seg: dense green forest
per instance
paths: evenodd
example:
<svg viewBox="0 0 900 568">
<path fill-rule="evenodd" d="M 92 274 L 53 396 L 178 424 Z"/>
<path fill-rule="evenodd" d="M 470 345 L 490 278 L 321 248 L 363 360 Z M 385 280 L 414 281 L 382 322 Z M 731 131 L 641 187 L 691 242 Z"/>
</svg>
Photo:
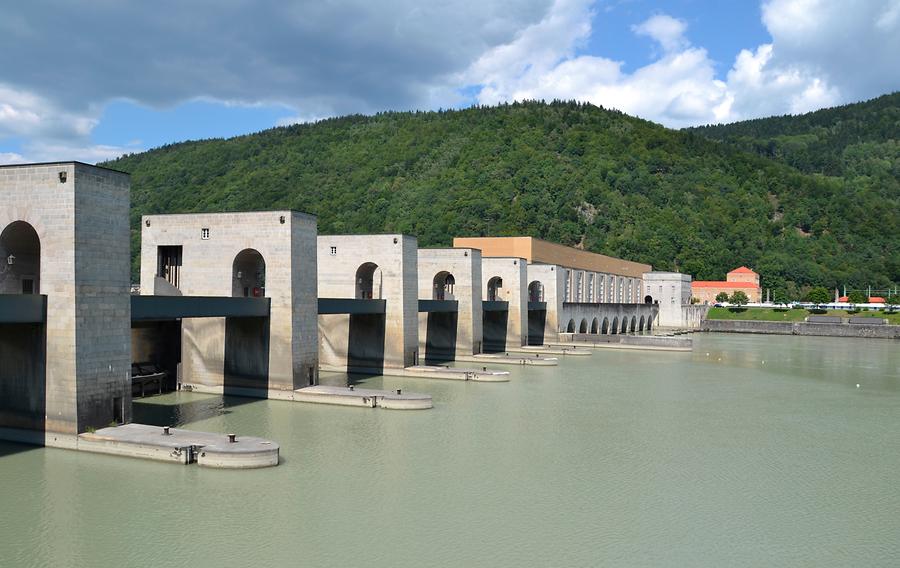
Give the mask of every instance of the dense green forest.
<svg viewBox="0 0 900 568">
<path fill-rule="evenodd" d="M 769 119 L 730 126 L 677 131 L 615 111 L 573 102 L 530 102 L 438 112 L 385 113 L 374 116 L 351 116 L 269 130 L 226 140 L 216 139 L 173 144 L 103 164 L 132 174 L 132 224 L 135 255 L 138 249 L 140 215 L 147 213 L 292 209 L 318 214 L 320 233 L 402 232 L 418 236 L 420 246 L 447 246 L 455 235 L 529 235 L 652 264 L 656 269 L 685 271 L 700 279 L 722 279 L 727 271 L 745 263 L 761 272 L 764 285 L 794 294 L 809 285 L 886 287 L 900 281 L 900 246 L 897 133 L 898 99 L 886 97 L 876 114 L 857 110 L 861 104 L 823 111 L 832 118 L 799 117 Z M 780 128 L 790 137 L 814 136 L 841 160 L 838 169 L 801 165 L 793 145 L 776 141 L 777 152 L 757 152 L 756 142 L 776 138 Z M 852 133 L 831 134 L 843 116 L 852 117 Z"/>
</svg>

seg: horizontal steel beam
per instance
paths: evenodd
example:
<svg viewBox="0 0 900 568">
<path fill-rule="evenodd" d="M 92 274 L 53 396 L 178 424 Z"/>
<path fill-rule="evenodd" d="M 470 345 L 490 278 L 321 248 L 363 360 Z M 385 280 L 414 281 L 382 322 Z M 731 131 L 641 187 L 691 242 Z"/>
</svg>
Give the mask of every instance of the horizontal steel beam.
<svg viewBox="0 0 900 568">
<path fill-rule="evenodd" d="M 216 317 L 268 317 L 270 312 L 270 298 L 224 297 L 183 296 L 131 296 L 131 321 L 154 321 L 193 318 Z"/>
<path fill-rule="evenodd" d="M 386 300 L 353 299 L 349 298 L 318 298 L 318 312 L 320 315 L 333 314 L 384 314 L 386 310 Z"/>
<path fill-rule="evenodd" d="M 46 311 L 47 295 L 21 294 L 10 294 L 8 295 L 0 295 L 0 323 L 44 323 L 46 320 Z"/>
<path fill-rule="evenodd" d="M 509 311 L 509 303 L 505 301 L 482 301 L 482 307 L 483 311 Z"/>
<path fill-rule="evenodd" d="M 546 302 L 532 301 L 528 301 L 528 311 L 546 311 L 547 306 Z"/>
<path fill-rule="evenodd" d="M 418 312 L 423 313 L 452 312 L 458 312 L 458 301 L 454 300 L 436 300 L 420 299 L 418 302 Z"/>
</svg>

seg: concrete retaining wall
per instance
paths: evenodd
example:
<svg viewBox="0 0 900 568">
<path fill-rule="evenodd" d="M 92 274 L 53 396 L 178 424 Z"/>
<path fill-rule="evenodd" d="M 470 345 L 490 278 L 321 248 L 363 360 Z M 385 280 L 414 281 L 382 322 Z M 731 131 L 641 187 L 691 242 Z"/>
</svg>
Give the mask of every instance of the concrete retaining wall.
<svg viewBox="0 0 900 568">
<path fill-rule="evenodd" d="M 894 325 L 832 324 L 821 324 L 801 322 L 780 322 L 729 320 L 704 320 L 701 325 L 701 331 L 717 332 L 791 335 L 853 337 L 895 339 L 900 339 L 900 326 Z"/>
</svg>

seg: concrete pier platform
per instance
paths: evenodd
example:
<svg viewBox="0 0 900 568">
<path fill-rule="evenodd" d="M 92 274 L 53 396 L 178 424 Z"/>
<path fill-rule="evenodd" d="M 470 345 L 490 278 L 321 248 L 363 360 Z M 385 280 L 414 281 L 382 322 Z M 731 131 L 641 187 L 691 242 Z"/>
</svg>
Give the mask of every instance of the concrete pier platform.
<svg viewBox="0 0 900 568">
<path fill-rule="evenodd" d="M 436 379 L 457 380 L 487 382 L 509 382 L 511 373 L 504 371 L 491 370 L 484 367 L 480 368 L 462 368 L 433 365 L 416 365 L 401 370 L 395 369 L 385 369 L 382 374 L 390 376 Z"/>
<path fill-rule="evenodd" d="M 581 348 L 590 349 L 623 349 L 657 351 L 689 352 L 693 350 L 692 338 L 657 335 L 648 335 L 630 336 L 624 335 L 619 337 L 613 336 L 606 336 L 603 341 L 576 340 L 566 343 L 558 343 L 550 344 L 557 346 L 576 345 Z"/>
<path fill-rule="evenodd" d="M 303 388 L 293 391 L 293 400 L 300 402 L 362 407 L 407 410 L 417 410 L 433 408 L 433 401 L 430 395 L 414 393 L 405 393 L 400 390 L 394 391 L 357 388 L 353 386 L 346 387 L 318 385 Z"/>
<path fill-rule="evenodd" d="M 559 362 L 557 357 L 546 357 L 538 353 L 533 354 L 529 353 L 523 353 L 503 352 L 501 353 L 486 353 L 468 356 L 457 357 L 457 362 L 472 362 L 480 364 L 495 364 L 525 366 L 557 366 Z"/>
<path fill-rule="evenodd" d="M 104 428 L 91 433 L 79 434 L 76 449 L 97 453 L 185 464 L 196 463 L 202 467 L 237 469 L 270 467 L 278 465 L 280 448 L 278 444 L 265 439 L 247 436 L 236 436 L 233 443 L 227 435 L 171 428 L 167 430 L 161 427 L 133 423 L 124 425 Z"/>
<path fill-rule="evenodd" d="M 518 348 L 508 349 L 508 353 L 519 353 L 549 355 L 580 356 L 592 356 L 592 351 L 576 344 L 544 344 L 546 345 L 525 346 Z"/>
</svg>

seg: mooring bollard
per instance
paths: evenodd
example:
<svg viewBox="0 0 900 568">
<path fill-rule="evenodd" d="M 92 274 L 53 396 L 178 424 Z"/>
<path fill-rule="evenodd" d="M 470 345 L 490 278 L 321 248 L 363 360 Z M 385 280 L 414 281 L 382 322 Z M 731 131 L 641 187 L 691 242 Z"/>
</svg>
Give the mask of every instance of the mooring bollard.
<svg viewBox="0 0 900 568">
<path fill-rule="evenodd" d="M 167 427 L 163 427 L 163 435 L 167 435 L 165 436 L 171 435 L 170 431 L 170 427 L 166 426 Z"/>
<path fill-rule="evenodd" d="M 228 437 L 229 443 L 235 443 L 236 441 L 236 434 L 228 434 Z"/>
<path fill-rule="evenodd" d="M 401 389 L 397 389 L 397 392 L 396 390 L 397 395 L 401 395 L 402 390 Z"/>
<path fill-rule="evenodd" d="M 351 385 L 348 387 L 350 391 L 354 391 L 354 387 L 355 386 Z"/>
</svg>

